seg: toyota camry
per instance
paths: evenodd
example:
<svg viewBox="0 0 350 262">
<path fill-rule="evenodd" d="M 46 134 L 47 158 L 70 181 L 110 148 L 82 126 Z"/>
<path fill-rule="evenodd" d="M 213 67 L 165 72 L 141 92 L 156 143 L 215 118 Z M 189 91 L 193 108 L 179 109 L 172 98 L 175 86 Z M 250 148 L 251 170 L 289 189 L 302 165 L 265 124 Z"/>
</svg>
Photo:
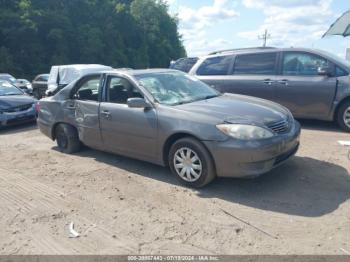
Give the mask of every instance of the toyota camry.
<svg viewBox="0 0 350 262">
<path fill-rule="evenodd" d="M 58 148 L 65 153 L 76 153 L 83 144 L 89 147 L 169 167 L 176 177 L 187 186 L 201 187 L 209 183 L 216 177 L 255 177 L 268 172 L 275 167 L 283 163 L 297 152 L 299 146 L 300 126 L 288 109 L 271 101 L 240 95 L 222 94 L 195 78 L 179 71 L 164 69 L 151 69 L 147 70 L 119 70 L 91 73 L 70 84 L 54 96 L 40 101 L 38 107 L 38 123 L 42 132 L 53 140 L 57 141 Z"/>
</svg>

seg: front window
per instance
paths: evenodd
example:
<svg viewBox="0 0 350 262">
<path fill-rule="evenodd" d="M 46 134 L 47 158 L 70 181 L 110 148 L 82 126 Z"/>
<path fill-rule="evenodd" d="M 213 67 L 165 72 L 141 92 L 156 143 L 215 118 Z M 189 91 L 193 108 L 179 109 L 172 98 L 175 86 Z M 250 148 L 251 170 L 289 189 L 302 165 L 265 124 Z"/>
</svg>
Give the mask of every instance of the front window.
<svg viewBox="0 0 350 262">
<path fill-rule="evenodd" d="M 121 77 L 115 76 L 111 76 L 113 77 L 109 77 L 107 84 L 107 102 L 119 104 L 127 104 L 128 99 L 131 98 L 143 98 L 143 95 L 126 79 Z"/>
<path fill-rule="evenodd" d="M 195 78 L 180 72 L 168 72 L 164 73 L 152 73 L 136 76 L 140 84 L 153 96 L 155 100 L 161 104 L 170 105 L 176 105 L 213 98 L 218 96 L 221 94 L 218 92 L 199 80 Z"/>
<path fill-rule="evenodd" d="M 0 82 L 0 96 L 20 95 L 23 95 L 23 92 L 16 87 L 11 84 L 7 82 Z"/>
<path fill-rule="evenodd" d="M 283 75 L 296 76 L 315 76 L 319 75 L 318 70 L 319 68 L 328 67 L 328 61 L 322 57 L 311 54 L 305 53 L 290 52 L 284 54 L 283 61 Z"/>
<path fill-rule="evenodd" d="M 276 71 L 276 59 L 277 53 L 262 53 L 260 54 L 256 54 L 238 55 L 236 58 L 234 68 L 234 74 L 237 75 L 274 75 Z"/>
</svg>

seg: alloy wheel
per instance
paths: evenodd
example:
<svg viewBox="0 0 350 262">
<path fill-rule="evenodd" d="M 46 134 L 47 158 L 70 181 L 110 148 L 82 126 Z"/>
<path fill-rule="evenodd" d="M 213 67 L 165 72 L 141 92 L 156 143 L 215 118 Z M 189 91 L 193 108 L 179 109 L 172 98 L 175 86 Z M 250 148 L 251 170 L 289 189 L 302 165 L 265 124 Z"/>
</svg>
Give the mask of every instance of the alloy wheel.
<svg viewBox="0 0 350 262">
<path fill-rule="evenodd" d="M 178 175 L 184 180 L 188 182 L 195 182 L 201 177 L 203 168 L 202 163 L 196 152 L 195 153 L 192 149 L 185 147 L 183 147 L 176 151 L 175 155 L 174 156 L 174 167 Z"/>
<path fill-rule="evenodd" d="M 343 116 L 343 120 L 345 125 L 350 128 L 350 107 L 348 107 L 344 112 Z"/>
</svg>

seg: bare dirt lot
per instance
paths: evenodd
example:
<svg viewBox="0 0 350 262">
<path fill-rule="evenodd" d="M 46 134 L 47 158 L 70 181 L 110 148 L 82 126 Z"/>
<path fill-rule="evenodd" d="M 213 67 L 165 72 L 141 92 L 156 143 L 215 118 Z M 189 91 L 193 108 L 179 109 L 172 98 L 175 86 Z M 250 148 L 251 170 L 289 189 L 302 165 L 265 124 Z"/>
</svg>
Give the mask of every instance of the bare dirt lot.
<svg viewBox="0 0 350 262">
<path fill-rule="evenodd" d="M 181 187 L 167 169 L 131 159 L 87 149 L 76 155 L 66 155 L 57 151 L 55 143 L 45 137 L 32 125 L 5 129 L 0 134 L 0 254 L 345 254 L 350 251 L 350 162 L 347 156 L 349 149 L 336 144 L 338 140 L 350 140 L 350 135 L 340 131 L 331 124 L 319 122 L 303 122 L 302 145 L 296 157 L 263 177 L 253 180 L 219 179 L 202 190 L 194 190 Z M 69 238 L 68 225 L 74 221 L 76 230 L 82 235 L 78 238 Z"/>
</svg>

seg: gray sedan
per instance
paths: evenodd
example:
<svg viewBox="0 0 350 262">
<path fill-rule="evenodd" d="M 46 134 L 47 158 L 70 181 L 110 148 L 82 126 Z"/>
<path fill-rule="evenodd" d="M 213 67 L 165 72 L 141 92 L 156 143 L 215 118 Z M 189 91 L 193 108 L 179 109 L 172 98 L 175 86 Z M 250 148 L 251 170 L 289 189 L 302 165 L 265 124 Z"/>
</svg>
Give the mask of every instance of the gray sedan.
<svg viewBox="0 0 350 262">
<path fill-rule="evenodd" d="M 57 142 L 59 149 L 67 154 L 79 151 L 81 143 L 90 147 L 170 167 L 172 171 L 181 182 L 188 186 L 201 187 L 209 183 L 216 177 L 256 177 L 269 171 L 295 154 L 299 146 L 300 126 L 287 109 L 275 103 L 265 100 L 241 95 L 221 94 L 195 78 L 178 71 L 170 70 L 132 70 L 99 72 L 85 76 L 66 87 L 53 97 L 44 99 L 39 102 L 39 113 L 38 122 L 41 132 Z"/>
</svg>

